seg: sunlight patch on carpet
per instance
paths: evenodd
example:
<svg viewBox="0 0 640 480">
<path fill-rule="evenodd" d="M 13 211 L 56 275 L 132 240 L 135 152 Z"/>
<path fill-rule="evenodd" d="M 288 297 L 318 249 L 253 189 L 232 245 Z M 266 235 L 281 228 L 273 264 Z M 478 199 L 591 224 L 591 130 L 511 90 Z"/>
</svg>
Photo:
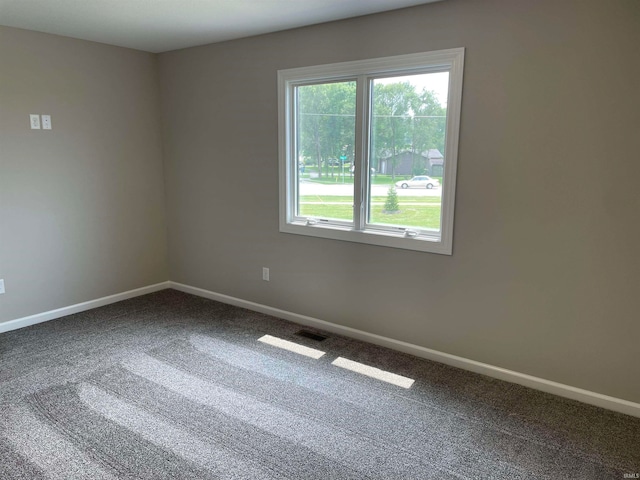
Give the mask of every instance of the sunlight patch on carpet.
<svg viewBox="0 0 640 480">
<path fill-rule="evenodd" d="M 309 357 L 316 359 L 318 359 L 325 355 L 325 352 L 298 344 L 293 342 L 269 335 L 265 335 L 257 340 L 258 341 L 283 349 Z"/>
<path fill-rule="evenodd" d="M 339 357 L 331 363 L 334 365 L 370 377 L 405 388 L 410 388 L 415 380 L 396 374 L 347 359 L 342 357 Z"/>
</svg>

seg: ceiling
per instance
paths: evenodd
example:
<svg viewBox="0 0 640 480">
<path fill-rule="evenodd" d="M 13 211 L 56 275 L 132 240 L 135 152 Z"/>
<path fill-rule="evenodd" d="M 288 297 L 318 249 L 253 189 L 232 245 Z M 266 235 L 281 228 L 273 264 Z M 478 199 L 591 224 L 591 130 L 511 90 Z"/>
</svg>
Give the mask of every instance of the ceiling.
<svg viewBox="0 0 640 480">
<path fill-rule="evenodd" d="M 440 0 L 0 0 L 0 25 L 15 27 L 132 48 L 156 53 L 331 21 L 428 3 Z"/>
</svg>

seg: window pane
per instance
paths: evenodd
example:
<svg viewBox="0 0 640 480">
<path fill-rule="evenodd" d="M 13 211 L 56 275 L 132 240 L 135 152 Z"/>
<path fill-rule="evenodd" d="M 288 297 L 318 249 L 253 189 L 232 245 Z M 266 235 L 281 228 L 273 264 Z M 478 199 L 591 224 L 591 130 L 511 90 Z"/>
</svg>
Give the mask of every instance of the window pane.
<svg viewBox="0 0 640 480">
<path fill-rule="evenodd" d="M 445 136 L 449 73 L 443 72 L 373 79 L 371 83 L 371 132 L 369 153 L 371 166 L 369 184 L 368 223 L 388 226 L 440 230 L 443 176 L 445 153 Z"/>
<path fill-rule="evenodd" d="M 297 171 L 297 216 L 353 222 L 354 187 L 353 169 L 355 136 L 356 81 L 349 81 L 300 86 L 296 87 L 296 147 Z"/>
</svg>

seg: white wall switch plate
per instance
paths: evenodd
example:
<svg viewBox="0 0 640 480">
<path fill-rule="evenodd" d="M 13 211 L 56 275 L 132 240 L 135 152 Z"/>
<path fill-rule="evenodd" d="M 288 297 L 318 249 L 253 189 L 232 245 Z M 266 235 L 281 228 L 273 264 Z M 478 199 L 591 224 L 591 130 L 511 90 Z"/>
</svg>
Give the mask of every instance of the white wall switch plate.
<svg viewBox="0 0 640 480">
<path fill-rule="evenodd" d="M 43 115 L 41 116 L 42 124 L 42 129 L 46 130 L 50 130 L 52 129 L 51 116 L 49 115 Z"/>
<path fill-rule="evenodd" d="M 270 280 L 269 275 L 270 275 L 269 270 L 269 268 L 265 267 L 263 267 L 262 277 L 264 281 L 268 281 Z"/>
<path fill-rule="evenodd" d="M 5 290 L 4 279 L 0 279 L 0 294 L 4 294 L 5 292 Z"/>
<path fill-rule="evenodd" d="M 37 114 L 30 114 L 30 123 L 31 129 L 40 129 L 40 116 Z"/>
</svg>

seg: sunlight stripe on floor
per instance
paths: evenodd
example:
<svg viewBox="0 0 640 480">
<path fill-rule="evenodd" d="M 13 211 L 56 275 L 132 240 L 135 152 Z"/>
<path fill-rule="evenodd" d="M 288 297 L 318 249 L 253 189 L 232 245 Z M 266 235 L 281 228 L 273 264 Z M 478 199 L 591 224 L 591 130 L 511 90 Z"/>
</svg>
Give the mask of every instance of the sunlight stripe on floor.
<svg viewBox="0 0 640 480">
<path fill-rule="evenodd" d="M 122 366 L 133 373 L 183 396 L 191 401 L 213 409 L 220 413 L 234 418 L 288 442 L 296 443 L 302 453 L 306 449 L 332 460 L 336 467 L 342 469 L 339 476 L 323 476 L 319 478 L 348 478 L 352 479 L 373 478 L 405 478 L 401 475 L 403 466 L 409 461 L 416 461 L 416 457 L 402 448 L 397 449 L 390 453 L 386 448 L 385 444 L 365 435 L 360 435 L 345 428 L 336 427 L 326 423 L 321 418 L 315 419 L 305 414 L 290 410 L 252 396 L 200 378 L 145 354 L 141 354 L 123 361 Z M 372 478 L 364 472 L 375 471 L 378 475 Z"/>
<path fill-rule="evenodd" d="M 342 357 L 339 357 L 331 363 L 334 365 L 370 377 L 405 388 L 410 388 L 415 380 L 396 374 L 347 359 Z"/>
<path fill-rule="evenodd" d="M 213 443 L 206 442 L 177 425 L 173 424 L 158 416 L 115 396 L 96 386 L 89 384 L 80 384 L 79 396 L 83 403 L 99 414 L 138 435 L 150 442 L 187 460 L 203 466 L 211 471 L 217 479 L 238 479 L 236 472 L 241 472 L 249 478 L 261 478 L 266 472 L 236 457 L 233 452 Z"/>
<path fill-rule="evenodd" d="M 279 338 L 268 335 L 265 335 L 257 340 L 258 341 L 302 355 L 316 359 L 318 359 L 325 355 L 325 352 Z"/>
<path fill-rule="evenodd" d="M 58 431 L 53 424 L 49 423 L 37 416 L 25 405 L 19 405 L 9 409 L 8 423 L 0 424 L 0 430 L 14 447 L 28 459 L 44 471 L 49 478 L 74 479 L 89 478 L 99 480 L 117 480 L 116 475 L 109 472 L 96 462 L 79 446 L 73 443 L 70 438 Z"/>
</svg>

